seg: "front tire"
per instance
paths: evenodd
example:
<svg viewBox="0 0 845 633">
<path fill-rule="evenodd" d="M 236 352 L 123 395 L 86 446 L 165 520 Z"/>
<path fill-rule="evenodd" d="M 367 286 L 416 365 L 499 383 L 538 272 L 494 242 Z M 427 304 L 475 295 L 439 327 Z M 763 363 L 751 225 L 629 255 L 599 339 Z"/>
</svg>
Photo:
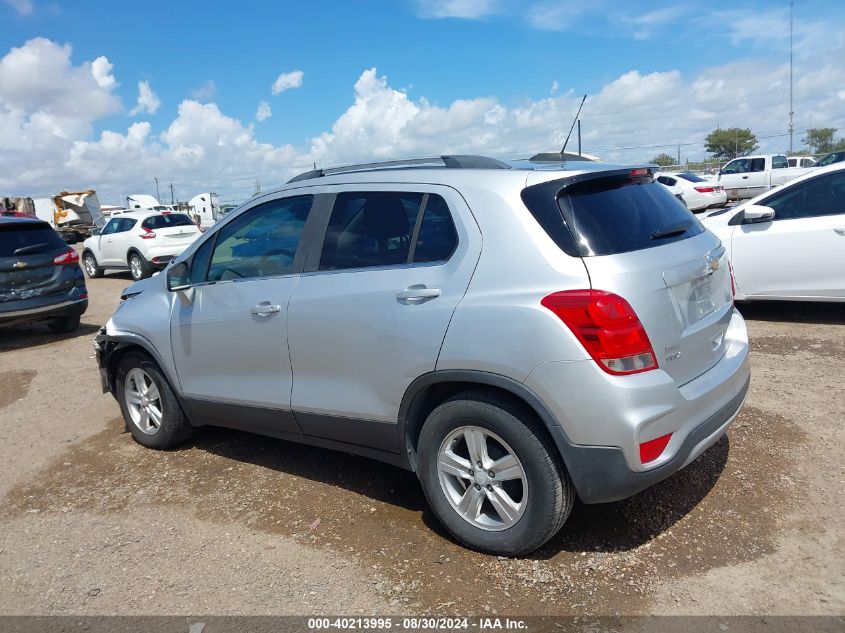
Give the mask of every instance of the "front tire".
<svg viewBox="0 0 845 633">
<path fill-rule="evenodd" d="M 104 273 L 103 269 L 99 266 L 95 257 L 92 252 L 85 252 L 83 255 L 83 266 L 89 278 L 98 278 L 102 277 Z"/>
<path fill-rule="evenodd" d="M 154 361 L 146 355 L 136 352 L 129 352 L 120 361 L 118 368 L 115 393 L 128 429 L 136 441 L 146 447 L 158 449 L 166 449 L 174 447 L 189 439 L 194 430 L 186 418 L 176 397 L 169 384 Z"/>
<path fill-rule="evenodd" d="M 132 279 L 136 281 L 149 277 L 151 273 L 151 269 L 149 264 L 139 253 L 132 251 L 134 252 L 129 253 L 128 262 Z"/>
<path fill-rule="evenodd" d="M 468 547 L 487 553 L 509 556 L 525 555 L 540 547 L 559 531 L 572 509 L 575 495 L 568 475 L 555 449 L 541 431 L 533 414 L 524 406 L 499 394 L 483 391 L 468 391 L 455 396 L 434 409 L 423 426 L 418 445 L 420 479 L 429 504 L 440 521 L 455 538 Z"/>
</svg>

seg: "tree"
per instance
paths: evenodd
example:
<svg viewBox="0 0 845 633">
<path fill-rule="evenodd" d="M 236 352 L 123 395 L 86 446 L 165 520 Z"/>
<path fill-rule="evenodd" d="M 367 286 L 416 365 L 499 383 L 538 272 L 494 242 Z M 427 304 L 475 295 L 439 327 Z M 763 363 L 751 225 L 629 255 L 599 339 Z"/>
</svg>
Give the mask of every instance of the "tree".
<svg viewBox="0 0 845 633">
<path fill-rule="evenodd" d="M 811 148 L 812 152 L 817 154 L 831 152 L 835 144 L 834 135 L 838 129 L 835 128 L 811 128 L 807 130 L 806 135 L 802 142 L 806 145 Z"/>
<path fill-rule="evenodd" d="M 756 136 L 747 128 L 735 128 L 721 129 L 717 128 L 708 135 L 705 140 L 705 149 L 713 155 L 717 160 L 728 160 L 754 152 L 759 146 Z"/>
<path fill-rule="evenodd" d="M 661 153 L 651 159 L 650 163 L 658 165 L 662 167 L 667 166 L 672 166 L 676 164 L 676 158 L 672 156 L 665 153 Z"/>
</svg>

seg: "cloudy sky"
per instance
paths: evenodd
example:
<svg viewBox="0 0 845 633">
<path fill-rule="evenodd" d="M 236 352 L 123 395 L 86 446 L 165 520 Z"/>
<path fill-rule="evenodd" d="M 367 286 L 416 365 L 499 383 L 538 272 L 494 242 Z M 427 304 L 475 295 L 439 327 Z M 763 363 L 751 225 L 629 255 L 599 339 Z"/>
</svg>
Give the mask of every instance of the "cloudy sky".
<svg viewBox="0 0 845 633">
<path fill-rule="evenodd" d="M 613 161 L 642 162 L 661 152 L 697 159 L 704 157 L 703 139 L 714 127 L 750 126 L 761 139 L 761 150 L 782 151 L 789 147 L 789 0 L 722 0 L 631 3 L 608 0 L 341 0 L 330 2 L 123 2 L 88 0 L 0 0 L 0 195 L 45 195 L 64 189 L 97 188 L 102 203 L 118 203 L 128 193 L 155 193 L 155 176 L 165 188 L 170 181 L 183 201 L 200 191 L 215 190 L 226 200 L 251 195 L 257 179 L 265 190 L 310 167 L 461 151 L 514 159 L 560 148 L 582 95 L 588 94 L 582 115 L 584 150 Z M 845 136 L 845 5 L 841 0 L 795 0 L 794 71 L 795 149 L 807 127 L 834 126 Z"/>
</svg>

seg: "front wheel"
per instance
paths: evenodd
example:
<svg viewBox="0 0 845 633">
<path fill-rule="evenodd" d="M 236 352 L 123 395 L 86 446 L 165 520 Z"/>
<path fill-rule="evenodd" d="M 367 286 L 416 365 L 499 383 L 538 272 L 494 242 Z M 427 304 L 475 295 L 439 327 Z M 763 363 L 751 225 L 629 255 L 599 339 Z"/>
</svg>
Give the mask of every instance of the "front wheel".
<svg viewBox="0 0 845 633">
<path fill-rule="evenodd" d="M 493 392 L 473 391 L 459 394 L 435 408 L 426 421 L 418 443 L 420 479 L 428 501 L 437 517 L 455 538 L 468 547 L 484 552 L 509 556 L 528 554 L 548 541 L 561 527 L 571 511 L 574 501 L 574 492 L 567 473 L 554 448 L 541 431 L 535 418 L 526 407 Z"/>
<path fill-rule="evenodd" d="M 134 351 L 126 354 L 121 360 L 118 368 L 115 394 L 117 398 L 128 429 L 137 442 L 149 448 L 166 449 L 174 447 L 188 439 L 193 434 L 193 428 L 186 418 L 172 389 L 156 364 L 146 355 Z"/>
<path fill-rule="evenodd" d="M 103 276 L 104 271 L 97 263 L 96 259 L 92 252 L 86 252 L 83 256 L 83 266 L 89 278 L 99 278 Z"/>
<path fill-rule="evenodd" d="M 136 281 L 149 277 L 151 271 L 148 262 L 139 254 L 133 251 L 129 256 L 129 266 L 132 279 Z"/>
</svg>

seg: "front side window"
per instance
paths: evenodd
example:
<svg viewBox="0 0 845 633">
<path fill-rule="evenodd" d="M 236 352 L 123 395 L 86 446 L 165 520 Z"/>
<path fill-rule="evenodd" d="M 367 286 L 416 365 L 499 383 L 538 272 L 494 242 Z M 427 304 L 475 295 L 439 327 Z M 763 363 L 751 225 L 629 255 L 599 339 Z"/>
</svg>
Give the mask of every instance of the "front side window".
<svg viewBox="0 0 845 633">
<path fill-rule="evenodd" d="M 750 172 L 761 172 L 765 170 L 765 158 L 755 158 L 750 160 Z"/>
<path fill-rule="evenodd" d="M 747 159 L 738 159 L 729 163 L 723 168 L 722 173 L 727 174 L 732 174 L 747 173 L 749 170 L 749 165 L 750 161 Z"/>
<path fill-rule="evenodd" d="M 225 226 L 218 232 L 214 249 L 208 269 L 207 281 L 233 280 L 291 274 L 296 251 L 314 198 L 309 195 L 274 200 L 260 205 L 243 214 Z"/>
<path fill-rule="evenodd" d="M 839 172 L 822 177 L 814 178 L 795 185 L 790 188 L 777 193 L 762 204 L 775 210 L 775 220 L 797 219 L 832 215 L 845 214 L 845 172 Z"/>
</svg>

